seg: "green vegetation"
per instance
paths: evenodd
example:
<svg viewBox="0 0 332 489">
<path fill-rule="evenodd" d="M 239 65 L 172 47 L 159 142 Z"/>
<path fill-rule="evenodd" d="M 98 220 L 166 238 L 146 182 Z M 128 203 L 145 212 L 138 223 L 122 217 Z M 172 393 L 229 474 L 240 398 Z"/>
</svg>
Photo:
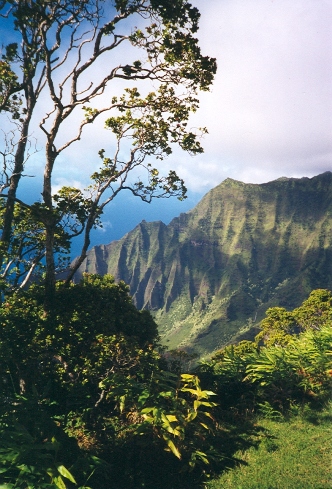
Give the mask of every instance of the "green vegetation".
<svg viewBox="0 0 332 489">
<path fill-rule="evenodd" d="M 265 487 L 282 487 L 279 464 L 286 460 L 284 473 L 293 484 L 289 489 L 300 487 L 309 468 L 308 458 L 304 467 L 301 461 L 306 452 L 318 466 L 308 480 L 308 489 L 322 463 L 324 453 L 317 446 L 317 440 L 327 424 L 328 414 L 324 407 L 330 397 L 331 385 L 332 331 L 331 327 L 332 295 L 328 290 L 317 290 L 298 308 L 288 314 L 301 319 L 303 332 L 292 331 L 284 346 L 246 341 L 224 348 L 208 362 L 203 362 L 191 373 L 182 373 L 196 356 L 182 351 L 163 353 L 160 349 L 156 325 L 149 313 L 134 308 L 125 283 L 116 284 L 110 276 L 86 275 L 79 284 L 66 287 L 63 282 L 57 285 L 53 315 L 45 314 L 43 303 L 43 286 L 36 285 L 6 298 L 0 310 L 0 487 L 7 489 L 98 489 L 103 486 L 112 489 L 171 489 L 218 487 L 218 477 L 222 474 L 221 485 L 235 477 L 248 477 L 259 456 L 265 468 L 252 481 L 264 480 Z M 271 309 L 267 316 L 272 333 L 282 325 Z M 288 428 L 297 430 L 290 440 L 284 438 Z M 320 481 L 327 481 L 327 471 L 320 470 Z M 290 451 L 291 446 L 302 450 L 301 457 Z M 273 470 L 273 463 L 277 464 L 274 471 L 278 479 L 268 480 Z M 270 340 L 264 323 L 266 342 Z"/>
<path fill-rule="evenodd" d="M 199 367 L 203 384 L 213 388 L 217 395 L 219 419 L 235 418 L 240 425 L 245 425 L 249 418 L 254 422 L 257 430 L 251 437 L 253 445 L 245 450 L 233 453 L 238 462 L 221 476 L 206 486 L 210 489 L 272 489 L 327 489 L 331 483 L 331 470 L 332 450 L 330 425 L 331 421 L 330 397 L 332 384 L 332 330 L 331 326 L 332 294 L 326 290 L 315 290 L 296 310 L 290 311 L 277 307 L 269 309 L 266 317 L 262 322 L 262 332 L 257 335 L 256 342 L 246 341 L 225 348 L 216 354 L 210 362 L 202 363 Z"/>
<path fill-rule="evenodd" d="M 202 358 L 231 343 L 254 338 L 267 309 L 276 306 L 288 310 L 296 307 L 316 288 L 332 289 L 332 173 L 328 172 L 313 178 L 279 180 L 260 185 L 246 184 L 228 179 L 207 193 L 194 209 L 172 220 L 167 226 L 160 222 L 142 223 L 120 240 L 105 246 L 103 254 L 97 247 L 89 252 L 89 258 L 79 272 L 97 273 L 100 269 L 128 283 L 135 305 L 152 311 L 159 328 L 162 343 L 172 349 L 179 347 L 194 350 Z"/>
<path fill-rule="evenodd" d="M 264 345 L 270 346 L 273 345 L 282 346 L 287 345 L 295 333 L 312 330 L 320 330 L 322 326 L 331 324 L 332 318 L 331 305 L 332 307 L 332 300 L 331 293 L 327 290 L 319 289 L 312 292 L 307 300 L 305 300 L 301 306 L 292 311 L 288 311 L 284 308 L 276 307 L 268 309 L 266 313 L 266 317 L 261 321 L 260 326 L 262 330 L 256 337 L 256 341 L 263 341 Z"/>
<path fill-rule="evenodd" d="M 229 346 L 218 352 L 210 361 L 201 363 L 198 369 L 205 376 L 209 386 L 217 393 L 220 400 L 218 409 L 223 410 L 231 409 L 240 412 L 255 412 L 258 405 L 267 402 L 275 409 L 282 412 L 290 407 L 294 401 L 304 403 L 329 395 L 331 386 L 331 353 L 332 331 L 331 327 L 332 293 L 322 288 L 312 292 L 307 300 L 298 308 L 288 314 L 302 319 L 305 330 L 298 334 L 289 334 L 285 345 L 269 344 L 270 336 L 265 333 L 263 337 L 267 337 L 267 345 L 260 345 L 261 334 L 257 335 L 257 342 L 244 341 L 236 345 Z M 267 311 L 267 318 L 262 322 L 265 329 L 269 323 L 273 334 L 280 326 L 279 318 L 280 308 L 276 307 Z M 273 316 L 277 318 L 275 323 L 270 321 Z"/>
<path fill-rule="evenodd" d="M 188 471 L 192 473 L 193 483 L 200 478 L 213 450 L 211 439 L 216 423 L 210 411 L 216 404 L 209 398 L 215 394 L 201 388 L 199 378 L 194 374 L 172 373 L 159 352 L 157 327 L 148 311 L 138 311 L 133 305 L 125 283 L 115 284 L 111 277 L 84 276 L 81 283 L 68 287 L 62 282 L 57 286 L 52 316 L 45 314 L 43 303 L 44 289 L 39 285 L 33 285 L 27 290 L 7 297 L 0 310 L 0 435 L 0 480 L 4 488 L 94 488 L 107 487 L 112 488 L 163 487 L 171 472 L 174 487 L 181 487 Z M 161 463 L 166 471 L 160 475 Z"/>
<path fill-rule="evenodd" d="M 235 454 L 239 461 L 238 466 L 234 469 L 226 471 L 221 477 L 206 485 L 206 489 L 327 489 L 331 488 L 332 474 L 331 464 L 332 458 L 331 425 L 332 415 L 331 409 L 325 408 L 320 411 L 305 409 L 296 415 L 292 415 L 286 419 L 282 418 L 279 413 L 275 413 L 277 420 L 269 419 L 265 417 L 258 417 L 257 422 L 261 430 L 256 437 L 257 444 L 244 451 L 240 451 Z"/>
</svg>

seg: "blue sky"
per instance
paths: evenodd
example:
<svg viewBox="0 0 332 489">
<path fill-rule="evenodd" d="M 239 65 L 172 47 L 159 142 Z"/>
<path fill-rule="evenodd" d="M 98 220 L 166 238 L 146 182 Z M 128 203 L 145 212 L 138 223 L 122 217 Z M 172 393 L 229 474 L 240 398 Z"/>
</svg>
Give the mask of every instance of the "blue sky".
<svg viewBox="0 0 332 489">
<path fill-rule="evenodd" d="M 201 108 L 192 121 L 193 126 L 207 126 L 209 131 L 202 142 L 206 153 L 193 158 L 177 150 L 164 164 L 166 169 L 173 168 L 184 178 L 189 191 L 187 201 L 166 200 L 147 205 L 136 200 L 126 192 L 112 204 L 105 213 L 103 230 L 94 232 L 93 244 L 107 243 L 122 236 L 142 220 L 161 220 L 167 223 L 175 216 L 192 208 L 207 191 L 229 177 L 246 182 L 257 183 L 266 182 L 282 176 L 293 177 L 312 176 L 332 169 L 332 38 L 330 32 L 332 17 L 332 2 L 327 0 L 214 0 L 192 0 L 202 13 L 199 36 L 203 53 L 217 58 L 218 72 L 212 91 L 201 96 Z M 85 176 L 96 161 L 97 151 L 104 146 L 102 138 L 105 133 L 101 120 L 85 136 L 81 141 L 68 149 L 59 159 L 54 177 L 55 185 L 69 184 L 86 187 Z M 39 175 L 43 153 L 38 153 L 29 160 L 28 174 Z M 37 180 L 26 179 L 22 191 L 25 197 L 40 193 Z M 42 148 L 42 141 L 37 133 L 38 145 Z M 8 42 L 8 32 L 1 42 Z"/>
</svg>

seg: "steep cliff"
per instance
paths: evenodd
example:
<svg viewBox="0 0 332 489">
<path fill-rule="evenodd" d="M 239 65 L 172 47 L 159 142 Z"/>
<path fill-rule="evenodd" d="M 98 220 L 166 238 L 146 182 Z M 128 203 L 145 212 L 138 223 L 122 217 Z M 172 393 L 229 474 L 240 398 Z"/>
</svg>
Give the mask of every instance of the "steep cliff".
<svg viewBox="0 0 332 489">
<path fill-rule="evenodd" d="M 313 178 L 290 179 L 284 178 L 264 184 L 245 184 L 229 178 L 208 193 L 193 210 L 176 218 L 168 225 L 158 222 L 141 222 L 136 228 L 121 239 L 107 245 L 93 247 L 79 273 L 109 273 L 129 284 L 137 308 L 148 308 L 154 312 L 164 343 L 171 348 L 185 346 L 194 348 L 201 354 L 214 350 L 248 330 L 250 326 L 261 318 L 266 308 L 276 304 L 291 308 L 297 306 L 314 287 L 332 288 L 332 172 L 327 172 Z"/>
</svg>

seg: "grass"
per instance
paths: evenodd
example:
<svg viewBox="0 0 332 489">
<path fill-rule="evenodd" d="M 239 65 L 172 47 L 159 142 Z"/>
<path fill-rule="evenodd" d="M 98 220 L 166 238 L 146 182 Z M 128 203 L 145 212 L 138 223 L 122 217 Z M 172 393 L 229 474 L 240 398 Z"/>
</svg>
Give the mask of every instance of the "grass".
<svg viewBox="0 0 332 489">
<path fill-rule="evenodd" d="M 225 472 L 221 477 L 207 484 L 205 489 L 327 489 L 332 488 L 332 405 L 319 412 L 307 409 L 287 420 L 265 419 L 259 419 L 257 424 L 264 429 L 260 435 L 259 444 L 248 449 L 234 454 L 241 461 L 238 466 Z"/>
</svg>

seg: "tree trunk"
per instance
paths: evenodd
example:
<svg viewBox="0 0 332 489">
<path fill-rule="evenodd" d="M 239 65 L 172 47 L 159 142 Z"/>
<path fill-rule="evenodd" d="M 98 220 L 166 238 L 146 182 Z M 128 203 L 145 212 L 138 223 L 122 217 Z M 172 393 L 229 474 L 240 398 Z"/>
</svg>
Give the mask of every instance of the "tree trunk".
<svg viewBox="0 0 332 489">
<path fill-rule="evenodd" d="M 24 88 L 26 103 L 26 116 L 22 123 L 21 132 L 15 155 L 13 172 L 10 178 L 10 183 L 7 195 L 6 207 L 3 220 L 3 227 L 0 241 L 1 245 L 0 252 L 0 267 L 2 266 L 4 255 L 9 249 L 12 233 L 12 227 L 17 190 L 24 168 L 26 153 L 26 148 L 28 140 L 28 132 L 33 111 L 36 104 L 36 97 L 33 85 L 33 74 L 29 73 L 27 66 L 29 61 L 27 57 L 24 61 L 24 65 L 27 71 L 24 76 L 23 84 Z"/>
<path fill-rule="evenodd" d="M 98 200 L 94 204 L 92 208 L 88 219 L 86 225 L 84 236 L 84 242 L 81 251 L 80 255 L 75 261 L 71 267 L 68 275 L 66 279 L 66 285 L 68 286 L 75 274 L 86 258 L 88 249 L 90 244 L 90 234 L 94 224 L 97 214 L 97 210 Z"/>
<path fill-rule="evenodd" d="M 44 309 L 46 314 L 49 314 L 52 310 L 55 294 L 55 271 L 54 248 L 55 229 L 57 222 L 54 214 L 52 194 L 52 187 L 51 178 L 54 164 L 57 154 L 53 147 L 53 143 L 49 140 L 46 146 L 46 151 L 47 159 L 45 167 L 43 189 L 42 195 L 46 206 L 46 211 L 44 223 L 45 227 L 45 251 L 46 265 Z"/>
<path fill-rule="evenodd" d="M 22 174 L 24 167 L 25 153 L 27 142 L 28 129 L 31 117 L 29 115 L 23 123 L 20 140 L 17 147 L 15 158 L 14 168 L 10 180 L 10 184 L 7 195 L 6 203 L 6 207 L 4 215 L 2 232 L 0 240 L 1 244 L 0 261 L 0 266 L 2 265 L 3 259 L 3 254 L 9 250 L 12 233 L 12 226 L 17 190 Z"/>
</svg>

